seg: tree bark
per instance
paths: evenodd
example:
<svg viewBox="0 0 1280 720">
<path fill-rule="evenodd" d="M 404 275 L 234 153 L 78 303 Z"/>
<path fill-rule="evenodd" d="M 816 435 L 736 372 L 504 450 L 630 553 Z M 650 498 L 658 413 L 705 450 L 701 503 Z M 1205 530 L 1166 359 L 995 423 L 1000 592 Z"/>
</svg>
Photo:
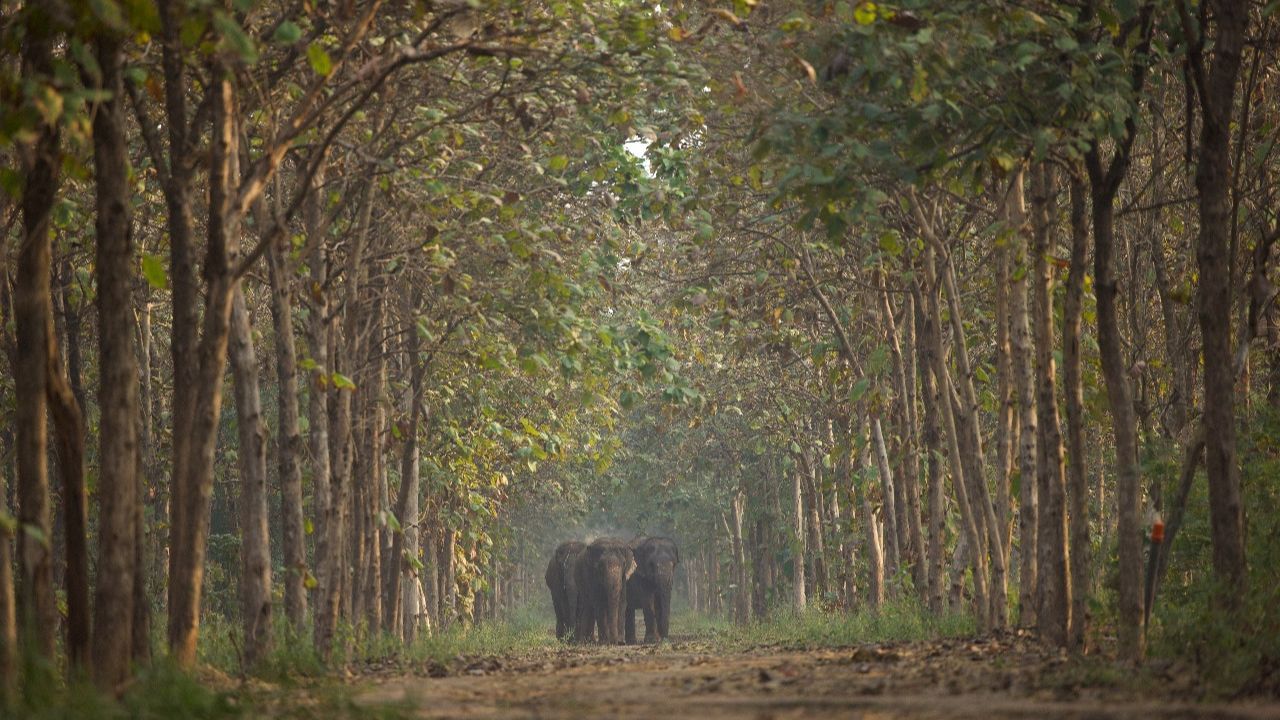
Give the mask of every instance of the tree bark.
<svg viewBox="0 0 1280 720">
<path fill-rule="evenodd" d="M 179 667 L 191 667 L 195 661 L 213 479 L 214 455 L 221 409 L 223 378 L 226 366 L 232 297 L 237 281 L 233 276 L 231 264 L 238 251 L 238 230 L 232 208 L 234 189 L 232 163 L 236 155 L 235 108 L 232 85 L 226 71 L 214 62 L 217 79 L 210 88 L 213 126 L 210 148 L 208 244 L 205 272 L 207 277 L 206 306 L 198 351 L 199 365 L 190 428 L 190 438 L 175 461 L 175 490 L 182 508 L 171 529 L 171 549 L 168 633 L 171 655 Z"/>
<path fill-rule="evenodd" d="M 1213 43 L 1213 59 L 1206 78 L 1201 62 L 1195 69 L 1202 113 L 1199 153 L 1195 179 L 1199 198 L 1200 220 L 1196 251 L 1199 278 L 1197 309 L 1203 347 L 1205 458 L 1209 492 L 1214 571 L 1222 586 L 1218 598 L 1223 608 L 1240 608 L 1247 584 L 1243 517 L 1239 469 L 1236 458 L 1235 375 L 1233 368 L 1231 338 L 1232 275 L 1230 145 L 1234 99 L 1249 16 L 1249 4 L 1240 0 L 1217 0 L 1210 3 L 1217 30 Z"/>
<path fill-rule="evenodd" d="M 231 324 L 230 357 L 233 373 L 239 439 L 241 564 L 240 590 L 243 631 L 243 657 L 246 668 L 254 668 L 270 650 L 272 639 L 272 600 L 267 487 L 266 428 L 262 416 L 258 377 L 258 362 L 252 339 L 252 327 L 242 288 L 237 287 L 234 293 Z"/>
<path fill-rule="evenodd" d="M 59 129 L 55 123 L 38 128 L 34 144 L 24 149 L 23 172 L 25 179 L 21 202 L 23 233 L 16 267 L 13 306 L 16 335 L 16 361 L 14 366 L 18 521 L 17 541 L 18 577 L 16 602 L 20 642 L 27 657 L 54 660 L 57 611 L 52 581 L 52 536 L 48 471 L 47 391 L 56 350 L 51 290 L 51 238 L 50 215 L 58 190 L 61 158 Z M 52 76 L 54 31 L 47 7 L 33 4 L 23 45 L 23 74 L 44 81 Z"/>
<path fill-rule="evenodd" d="M 997 402 L 996 445 L 996 514 L 1005 548 L 1011 552 L 1013 521 L 1011 514 L 1011 493 L 1019 432 L 1013 361 L 1011 296 L 1013 287 L 1013 244 L 1016 240 L 1016 235 L 1005 239 L 998 239 L 996 245 L 996 272 L 995 295 Z M 1019 572 L 1020 607 L 1025 607 L 1022 595 L 1025 589 L 1027 575 L 1020 565 Z M 1012 558 L 1006 555 L 1006 566 Z"/>
<path fill-rule="evenodd" d="M 74 307 L 68 286 L 73 276 L 70 259 L 63 257 L 62 317 L 66 319 L 67 363 L 65 380 L 55 355 L 51 369 L 48 397 L 58 440 L 58 465 L 62 488 L 62 521 L 64 558 L 63 577 L 66 595 L 67 613 L 65 649 L 69 670 L 74 673 L 84 671 L 89 658 L 90 618 L 87 531 L 88 520 L 85 475 L 85 429 L 82 412 L 84 406 L 84 391 L 81 380 L 80 327 L 82 320 L 79 309 Z"/>
<path fill-rule="evenodd" d="M 880 527 L 873 512 L 868 491 L 866 475 L 861 478 L 854 478 L 855 493 L 858 501 L 863 523 L 865 553 L 868 563 L 868 605 L 874 613 L 882 608 L 885 595 L 885 562 Z M 864 458 L 864 468 L 870 468 L 869 452 Z"/>
<path fill-rule="evenodd" d="M 96 267 L 100 365 L 98 402 L 101 409 L 99 453 L 100 466 L 97 493 L 99 502 L 97 580 L 94 605 L 94 631 L 92 645 L 94 682 L 101 688 L 113 691 L 128 679 L 133 648 L 133 624 L 136 598 L 134 583 L 142 568 L 137 565 L 137 521 L 141 498 L 139 492 L 139 436 L 141 417 L 138 363 L 133 343 L 135 334 L 132 297 L 135 258 L 131 228 L 127 153 L 122 103 L 122 61 L 120 40 L 106 31 L 99 36 L 97 52 L 103 87 L 112 97 L 100 104 L 94 117 L 94 147 L 97 213 L 96 229 L 97 241 Z"/>
<path fill-rule="evenodd" d="M 1019 581 L 1019 623 L 1024 627 L 1034 627 L 1037 623 L 1037 539 L 1039 510 L 1037 482 L 1037 456 L 1038 420 L 1036 409 L 1033 345 L 1028 302 L 1028 276 L 1031 271 L 1027 250 L 1023 173 L 1020 169 L 1016 181 L 1011 182 L 1005 201 L 1004 214 L 1009 234 L 1011 275 L 1008 306 L 1012 346 L 1010 367 L 1017 410 L 1019 505 L 1018 523 L 1020 546 Z"/>
<path fill-rule="evenodd" d="M 187 585 L 190 578 L 180 578 L 172 574 L 180 557 L 189 562 L 182 537 L 199 519 L 188 519 L 187 475 L 188 447 L 192 439 L 200 357 L 198 350 L 199 313 L 195 253 L 192 245 L 194 222 L 193 165 L 198 161 L 187 118 L 187 86 L 185 74 L 184 44 L 181 38 L 181 29 L 184 19 L 179 3 L 163 2 L 158 5 L 162 31 L 162 57 L 167 127 L 169 136 L 167 182 L 162 183 L 166 204 L 170 254 L 169 274 L 172 302 L 171 354 L 173 371 L 172 438 L 172 472 L 170 486 L 170 524 L 168 595 L 171 644 L 182 603 L 191 604 L 180 596 L 190 591 Z M 152 157 L 157 166 L 166 165 L 162 157 Z M 192 615 L 188 606 L 186 622 L 191 622 Z"/>
<path fill-rule="evenodd" d="M 308 575 L 305 540 L 303 506 L 303 484 L 300 459 L 301 451 L 299 393 L 293 318 L 293 273 L 282 240 L 268 247 L 268 263 L 271 297 L 271 310 L 275 340 L 276 375 L 279 388 L 278 443 L 278 464 L 282 517 L 281 530 L 285 578 L 284 607 L 286 617 L 294 632 L 301 632 L 307 613 L 306 583 Z M 309 230 L 319 224 L 316 217 L 303 218 Z M 311 201 L 307 211 L 317 210 L 317 202 Z"/>
<path fill-rule="evenodd" d="M 925 285 L 929 290 L 927 296 L 928 307 L 925 313 L 927 318 L 926 329 L 929 334 L 925 341 L 931 345 L 929 352 L 933 373 L 937 381 L 938 402 L 933 411 L 941 414 L 941 424 L 945 432 L 946 446 L 952 469 L 953 486 L 961 513 L 963 533 L 968 537 L 974 572 L 975 619 L 979 632 L 986 632 L 992 625 L 987 553 L 981 550 L 986 546 L 978 524 L 974 505 L 970 503 L 966 468 L 962 458 L 955 414 L 951 400 L 952 389 L 950 374 L 943 356 L 941 329 L 939 323 L 942 316 L 937 295 L 937 276 L 932 249 L 927 249 L 924 256 Z"/>
<path fill-rule="evenodd" d="M 917 362 L 914 297 L 909 293 L 904 293 L 903 321 L 901 325 L 902 345 L 902 368 L 900 382 L 903 394 L 900 403 L 905 426 L 903 430 L 903 449 L 905 456 L 902 486 L 907 505 L 907 513 L 909 541 L 909 555 L 913 570 L 913 581 L 921 598 L 925 599 L 930 580 L 931 567 L 926 558 L 921 502 L 920 427 L 916 392 Z"/>
<path fill-rule="evenodd" d="M 917 365 L 923 403 L 925 407 L 922 442 L 926 458 L 928 485 L 928 590 L 927 595 L 930 612 L 936 616 L 943 612 L 945 571 L 944 565 L 945 543 L 945 529 L 944 482 L 940 458 L 942 453 L 938 410 L 941 400 L 933 370 L 932 346 L 928 341 L 930 334 L 929 325 L 932 321 L 926 318 L 918 282 L 913 281 L 911 287 L 918 341 L 916 350 L 919 357 Z"/>
<path fill-rule="evenodd" d="M 883 497 L 882 513 L 886 524 L 885 533 L 887 540 L 886 564 L 892 569 L 899 568 L 900 552 L 897 539 L 896 522 L 897 515 L 895 505 L 894 479 L 881 427 L 880 418 L 872 418 L 872 436 L 878 473 L 880 478 Z"/>
<path fill-rule="evenodd" d="M 421 338 L 417 331 L 413 313 L 417 310 L 418 300 L 416 291 L 410 305 L 407 319 L 406 346 L 410 380 L 408 391 L 408 422 L 404 431 L 405 441 L 401 471 L 401 486 L 396 505 L 396 514 L 403 532 L 396 534 L 390 561 L 395 569 L 395 584 L 403 583 L 403 627 L 402 636 L 405 643 L 411 644 L 416 636 L 423 611 L 418 602 L 418 579 L 422 574 L 423 566 L 420 559 L 419 529 L 420 515 L 419 504 L 420 480 L 418 432 L 420 420 L 419 408 L 423 372 L 420 360 Z"/>
<path fill-rule="evenodd" d="M 1081 333 L 1084 285 L 1088 247 L 1088 225 L 1084 179 L 1075 171 L 1070 176 L 1070 216 L 1071 252 L 1064 307 L 1063 349 L 1064 367 L 1064 394 L 1067 418 L 1068 494 L 1072 599 L 1068 643 L 1072 649 L 1083 649 L 1086 627 L 1085 601 L 1089 593 L 1091 572 L 1090 559 L 1088 457 L 1085 444 L 1085 416 L 1082 373 Z"/>
<path fill-rule="evenodd" d="M 1038 412 L 1038 456 L 1036 484 L 1041 505 L 1037 532 L 1037 616 L 1040 635 L 1046 642 L 1063 647 L 1068 646 L 1072 589 L 1070 579 L 1066 508 L 1066 482 L 1063 445 L 1057 400 L 1053 295 L 1053 274 L 1048 260 L 1055 185 L 1051 167 L 1043 164 L 1032 170 L 1032 244 L 1037 406 Z"/>
<path fill-rule="evenodd" d="M 736 623 L 744 625 L 750 621 L 750 591 L 747 575 L 746 555 L 742 532 L 745 501 L 745 493 L 740 489 L 734 496 L 732 504 L 733 521 L 730 527 L 735 568 L 735 595 L 734 616 Z"/>
<path fill-rule="evenodd" d="M 1145 635 L 1142 618 L 1142 544 L 1139 511 L 1141 497 L 1136 414 L 1134 410 L 1118 321 L 1117 286 L 1113 264 L 1114 242 L 1114 198 L 1123 172 L 1115 169 L 1128 164 L 1119 157 L 1113 161 L 1111 169 L 1104 174 L 1096 146 L 1085 156 L 1092 189 L 1092 216 L 1095 245 L 1094 271 L 1099 351 L 1112 421 L 1115 452 L 1117 496 L 1117 538 L 1119 561 L 1118 609 L 1121 652 L 1127 658 L 1141 658 L 1145 651 Z"/>
<path fill-rule="evenodd" d="M 807 604 L 805 566 L 805 545 L 806 541 L 802 470 L 799 466 L 792 469 L 793 475 L 794 530 L 792 554 L 793 558 L 793 607 L 798 612 L 805 610 Z"/>
</svg>

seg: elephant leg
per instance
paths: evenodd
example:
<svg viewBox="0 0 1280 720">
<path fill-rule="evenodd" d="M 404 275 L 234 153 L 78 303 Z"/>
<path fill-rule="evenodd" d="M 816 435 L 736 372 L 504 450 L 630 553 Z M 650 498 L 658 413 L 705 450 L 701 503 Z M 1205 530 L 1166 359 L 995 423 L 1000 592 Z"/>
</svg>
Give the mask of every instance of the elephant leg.
<svg viewBox="0 0 1280 720">
<path fill-rule="evenodd" d="M 556 635 L 558 639 L 563 639 L 566 630 L 565 623 L 565 615 L 564 600 L 559 593 L 552 593 L 554 611 L 556 618 Z"/>
<path fill-rule="evenodd" d="M 635 608 L 628 606 L 624 612 L 625 632 L 625 639 L 627 644 L 636 644 Z"/>
<path fill-rule="evenodd" d="M 576 592 L 567 592 L 565 603 L 565 616 L 566 634 L 571 638 L 578 634 L 578 610 L 579 602 Z"/>
<path fill-rule="evenodd" d="M 592 608 L 587 604 L 580 600 L 578 604 L 575 624 L 574 639 L 575 643 L 581 644 L 589 642 L 591 640 L 595 618 Z"/>
<path fill-rule="evenodd" d="M 643 612 L 645 624 L 645 628 L 644 643 L 650 643 L 656 642 L 656 631 L 654 605 L 652 601 L 643 604 Z"/>
<path fill-rule="evenodd" d="M 601 644 L 608 644 L 612 642 L 608 608 L 605 603 L 600 603 L 597 608 L 595 615 L 597 630 L 597 641 Z"/>
<path fill-rule="evenodd" d="M 660 639 L 667 639 L 669 635 L 670 603 L 669 596 L 665 597 L 660 593 L 655 596 L 654 602 L 656 607 L 657 625 L 657 633 Z"/>
</svg>

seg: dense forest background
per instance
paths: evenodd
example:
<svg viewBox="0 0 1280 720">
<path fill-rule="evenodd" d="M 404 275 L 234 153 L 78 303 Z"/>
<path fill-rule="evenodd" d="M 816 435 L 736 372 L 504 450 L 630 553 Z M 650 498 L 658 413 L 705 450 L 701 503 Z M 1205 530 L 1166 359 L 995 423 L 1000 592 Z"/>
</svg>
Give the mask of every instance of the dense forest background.
<svg viewBox="0 0 1280 720">
<path fill-rule="evenodd" d="M 114 692 L 156 656 L 192 668 L 211 634 L 230 635 L 248 672 L 288 645 L 338 667 L 373 637 L 407 645 L 451 627 L 484 624 L 546 594 L 541 575 L 552 547 L 566 537 L 659 532 L 678 538 L 686 604 L 745 623 L 790 609 L 837 613 L 905 604 L 925 618 L 961 613 L 983 634 L 1018 626 L 1073 652 L 1181 657 L 1239 689 L 1280 688 L 1280 315 L 1274 286 L 1280 123 L 1277 3 L 1227 0 L 782 2 L 168 0 L 6 0 L 0 7 L 0 345 L 0 498 L 0 682 L 10 703 L 44 679 L 86 677 Z"/>
</svg>

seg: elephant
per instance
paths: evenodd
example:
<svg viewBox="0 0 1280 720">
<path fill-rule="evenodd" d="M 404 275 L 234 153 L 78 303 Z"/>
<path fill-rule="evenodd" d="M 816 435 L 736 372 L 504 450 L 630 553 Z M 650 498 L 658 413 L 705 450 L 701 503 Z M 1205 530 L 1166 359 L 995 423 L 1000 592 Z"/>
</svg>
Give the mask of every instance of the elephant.
<svg viewBox="0 0 1280 720">
<path fill-rule="evenodd" d="M 573 570 L 576 559 L 587 546 L 583 543 L 574 539 L 560 544 L 555 550 L 546 570 L 545 581 L 551 593 L 556 619 L 556 635 L 558 639 L 565 639 L 574 631 L 577 602 L 577 585 Z"/>
<path fill-rule="evenodd" d="M 642 537 L 633 542 L 633 554 L 638 568 L 627 583 L 627 604 L 625 616 L 625 635 L 627 644 L 636 644 L 635 610 L 642 610 L 645 623 L 644 642 L 648 643 L 668 639 L 672 591 L 676 566 L 679 562 L 679 551 L 675 542 L 669 537 Z"/>
<path fill-rule="evenodd" d="M 578 587 L 578 600 L 574 641 L 582 644 L 592 639 L 595 628 L 599 629 L 599 642 L 603 644 L 620 644 L 623 640 L 623 616 L 626 605 L 626 585 L 636 568 L 632 550 L 625 541 L 612 538 L 603 538 L 593 541 L 577 558 L 573 569 Z"/>
</svg>

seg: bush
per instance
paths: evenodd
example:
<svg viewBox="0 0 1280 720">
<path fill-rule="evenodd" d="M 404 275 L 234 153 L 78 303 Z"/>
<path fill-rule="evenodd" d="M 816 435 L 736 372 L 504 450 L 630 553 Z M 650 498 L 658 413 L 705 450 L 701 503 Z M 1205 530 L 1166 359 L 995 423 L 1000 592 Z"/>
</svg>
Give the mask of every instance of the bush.
<svg viewBox="0 0 1280 720">
<path fill-rule="evenodd" d="M 1276 582 L 1276 569 L 1280 564 L 1280 436 L 1280 413 L 1265 407 L 1240 436 L 1239 447 L 1242 469 L 1242 493 L 1246 516 L 1249 587 L 1237 613 L 1226 612 L 1216 600 L 1219 590 L 1214 576 L 1207 487 L 1202 475 L 1197 479 L 1188 503 L 1184 525 L 1171 550 L 1168 572 L 1155 608 L 1149 635 L 1151 656 L 1191 661 L 1197 669 L 1210 695 L 1280 694 L 1280 586 Z"/>
</svg>

